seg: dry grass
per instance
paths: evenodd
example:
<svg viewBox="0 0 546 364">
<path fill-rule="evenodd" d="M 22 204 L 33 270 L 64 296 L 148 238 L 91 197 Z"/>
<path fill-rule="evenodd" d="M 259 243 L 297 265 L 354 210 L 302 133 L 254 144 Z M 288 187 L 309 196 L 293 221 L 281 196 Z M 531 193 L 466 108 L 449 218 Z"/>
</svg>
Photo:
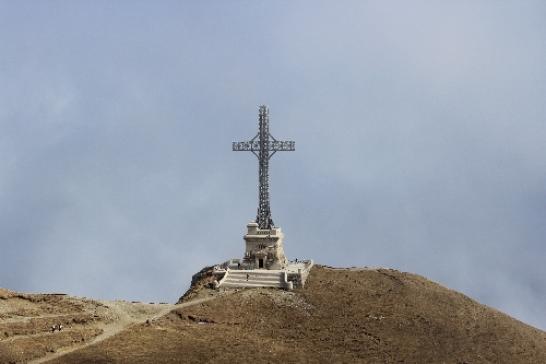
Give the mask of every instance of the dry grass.
<svg viewBox="0 0 546 364">
<path fill-rule="evenodd" d="M 176 362 L 192 363 L 215 362 L 351 362 L 374 363 L 546 363 L 546 333 L 524 324 L 458 293 L 415 275 L 391 270 L 345 270 L 316 267 L 312 271 L 305 289 L 290 292 L 262 289 L 241 291 L 198 305 L 176 310 L 158 320 L 145 324 L 137 325 L 103 342 L 58 358 L 54 363 L 153 363 Z"/>
<path fill-rule="evenodd" d="M 143 322 L 148 318 L 171 309 L 174 305 L 133 304 L 122 301 L 108 301 L 102 302 L 53 294 L 22 294 L 0 289 L 0 363 L 13 363 L 37 361 L 63 354 L 71 350 L 85 346 L 108 335 L 113 335 L 135 322 Z M 61 324 L 64 328 L 60 331 L 52 331 L 50 327 Z"/>
<path fill-rule="evenodd" d="M 44 356 L 48 353 L 86 341 L 100 334 L 103 330 L 98 326 L 110 322 L 114 319 L 108 316 L 108 309 L 101 303 L 97 301 L 73 298 L 62 295 L 19 294 L 2 289 L 0 293 L 0 363 L 7 363 L 24 362 Z M 63 330 L 52 332 L 51 326 L 63 324 Z"/>
</svg>

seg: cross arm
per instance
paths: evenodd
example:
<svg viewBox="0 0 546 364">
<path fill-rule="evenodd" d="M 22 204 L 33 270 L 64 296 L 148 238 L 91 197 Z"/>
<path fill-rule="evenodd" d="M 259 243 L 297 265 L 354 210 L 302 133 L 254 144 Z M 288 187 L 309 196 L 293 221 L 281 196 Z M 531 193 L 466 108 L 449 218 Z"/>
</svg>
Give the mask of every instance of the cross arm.
<svg viewBox="0 0 546 364">
<path fill-rule="evenodd" d="M 267 142 L 268 151 L 272 152 L 283 151 L 295 151 L 295 141 L 283 141 L 271 140 Z M 232 144 L 232 151 L 248 151 L 255 152 L 260 151 L 261 148 L 259 140 L 250 140 L 252 141 L 234 142 Z"/>
</svg>

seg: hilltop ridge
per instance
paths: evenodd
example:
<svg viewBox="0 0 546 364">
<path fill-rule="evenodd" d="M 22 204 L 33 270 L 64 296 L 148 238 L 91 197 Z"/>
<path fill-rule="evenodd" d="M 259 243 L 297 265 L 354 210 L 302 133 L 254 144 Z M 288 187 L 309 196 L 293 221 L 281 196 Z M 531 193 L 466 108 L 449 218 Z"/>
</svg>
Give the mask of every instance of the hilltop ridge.
<svg viewBox="0 0 546 364">
<path fill-rule="evenodd" d="M 387 269 L 350 269 L 315 266 L 311 271 L 305 288 L 288 291 L 269 289 L 243 289 L 220 292 L 210 289 L 206 268 L 194 281 L 190 289 L 181 300 L 181 304 L 165 310 L 166 314 L 148 321 L 136 322 L 113 336 L 99 342 L 54 358 L 50 363 L 108 363 L 129 362 L 138 363 L 187 362 L 191 363 L 236 361 L 241 362 L 341 362 L 388 363 L 546 363 L 546 333 L 516 320 L 496 310 L 481 304 L 464 295 L 414 274 Z M 0 348 L 0 362 L 5 362 L 5 352 Z"/>
</svg>

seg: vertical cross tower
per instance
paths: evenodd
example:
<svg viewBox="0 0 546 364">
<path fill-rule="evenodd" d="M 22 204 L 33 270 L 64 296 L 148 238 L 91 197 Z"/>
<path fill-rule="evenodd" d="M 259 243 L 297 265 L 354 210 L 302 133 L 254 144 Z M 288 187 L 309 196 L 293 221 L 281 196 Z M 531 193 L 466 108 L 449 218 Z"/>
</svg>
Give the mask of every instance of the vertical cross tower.
<svg viewBox="0 0 546 364">
<path fill-rule="evenodd" d="M 240 142 L 232 142 L 233 151 L 250 151 L 257 156 L 259 163 L 259 201 L 256 222 L 258 225 L 259 229 L 271 229 L 274 224 L 271 216 L 269 192 L 269 159 L 278 151 L 295 151 L 295 141 L 279 141 L 273 137 L 269 131 L 269 110 L 267 106 L 263 105 L 259 107 L 259 129 L 257 134 L 250 141 Z"/>
</svg>

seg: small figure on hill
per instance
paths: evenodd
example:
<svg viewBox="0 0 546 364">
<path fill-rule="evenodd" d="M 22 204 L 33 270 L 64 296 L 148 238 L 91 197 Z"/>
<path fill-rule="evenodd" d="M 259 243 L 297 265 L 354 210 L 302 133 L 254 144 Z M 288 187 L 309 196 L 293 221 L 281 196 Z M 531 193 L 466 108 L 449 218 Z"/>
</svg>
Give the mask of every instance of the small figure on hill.
<svg viewBox="0 0 546 364">
<path fill-rule="evenodd" d="M 246 277 L 247 282 L 249 279 L 249 275 L 247 272 Z"/>
</svg>

